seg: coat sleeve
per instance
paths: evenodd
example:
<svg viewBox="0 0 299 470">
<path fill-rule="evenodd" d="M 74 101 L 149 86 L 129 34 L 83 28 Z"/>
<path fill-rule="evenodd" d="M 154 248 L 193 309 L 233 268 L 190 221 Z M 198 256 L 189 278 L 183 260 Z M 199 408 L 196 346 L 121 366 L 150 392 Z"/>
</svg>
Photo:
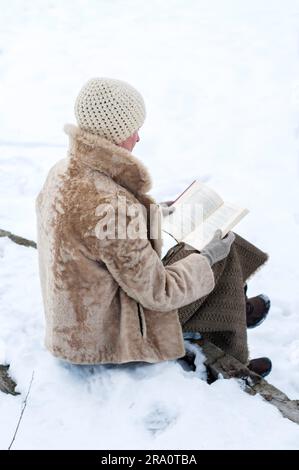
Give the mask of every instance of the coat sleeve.
<svg viewBox="0 0 299 470">
<path fill-rule="evenodd" d="M 169 311 L 187 305 L 211 292 L 215 288 L 214 275 L 209 263 L 205 257 L 198 253 L 192 253 L 183 259 L 165 267 L 147 237 L 147 227 L 146 220 L 139 214 L 137 223 L 135 215 L 126 215 L 125 224 L 119 224 L 119 218 L 117 210 L 114 205 L 115 223 L 115 237 L 111 232 L 104 235 L 96 230 L 97 242 L 97 255 L 105 264 L 112 276 L 127 295 L 134 299 L 144 307 L 150 310 Z M 138 225 L 138 236 L 124 236 L 124 227 L 129 232 L 128 228 Z M 107 226 L 107 220 L 101 220 L 101 213 L 97 219 L 100 227 Z M 112 220 L 109 216 L 108 226 Z"/>
</svg>

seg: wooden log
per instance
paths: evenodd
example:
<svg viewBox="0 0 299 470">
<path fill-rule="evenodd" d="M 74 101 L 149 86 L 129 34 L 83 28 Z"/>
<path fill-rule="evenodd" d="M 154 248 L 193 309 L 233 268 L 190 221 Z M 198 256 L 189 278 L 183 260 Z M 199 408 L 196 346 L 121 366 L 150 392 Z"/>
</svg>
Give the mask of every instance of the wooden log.
<svg viewBox="0 0 299 470">
<path fill-rule="evenodd" d="M 213 344 L 206 340 L 189 340 L 193 343 L 197 343 L 201 348 L 206 358 L 205 364 L 212 377 L 216 380 L 221 376 L 225 379 L 233 378 L 242 380 L 243 388 L 247 393 L 254 395 L 259 394 L 268 402 L 277 408 L 283 416 L 299 425 L 299 400 L 290 400 L 287 395 L 269 383 L 263 378 L 250 370 L 243 364 L 233 357 L 223 351 Z"/>
</svg>

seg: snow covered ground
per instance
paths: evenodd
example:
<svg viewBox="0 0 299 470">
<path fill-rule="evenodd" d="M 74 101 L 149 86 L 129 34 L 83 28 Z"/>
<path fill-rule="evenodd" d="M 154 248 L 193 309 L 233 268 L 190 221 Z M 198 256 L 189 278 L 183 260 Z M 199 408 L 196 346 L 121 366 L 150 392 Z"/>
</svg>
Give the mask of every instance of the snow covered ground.
<svg viewBox="0 0 299 470">
<path fill-rule="evenodd" d="M 197 177 L 214 187 L 224 198 L 248 207 L 251 213 L 238 227 L 237 231 L 270 254 L 270 261 L 249 284 L 249 295 L 264 292 L 271 297 L 273 305 L 269 319 L 257 329 L 250 331 L 249 338 L 252 357 L 267 355 L 272 357 L 274 368 L 269 380 L 294 398 L 299 398 L 299 259 L 298 250 L 299 228 L 298 142 L 299 122 L 299 4 L 297 0 L 253 0 L 247 3 L 240 0 L 170 0 L 164 1 L 110 0 L 48 0 L 42 1 L 0 0 L 0 227 L 32 239 L 36 239 L 34 200 L 50 167 L 66 154 L 67 139 L 62 130 L 64 122 L 74 122 L 73 103 L 79 88 L 91 76 L 108 76 L 127 80 L 143 93 L 147 107 L 147 118 L 134 154 L 143 160 L 152 173 L 155 184 L 153 194 L 160 200 L 170 199 Z M 43 315 L 38 281 L 36 250 L 18 246 L 4 237 L 0 241 L 0 363 L 9 362 L 21 395 L 17 397 L 0 395 L 0 448 L 7 448 L 10 444 L 33 373 L 33 381 L 26 409 L 13 448 L 17 449 L 56 448 L 147 448 L 208 449 L 221 448 L 272 449 L 299 448 L 299 427 L 283 418 L 278 411 L 259 398 L 246 395 L 234 381 L 219 381 L 210 386 L 204 381 L 203 359 L 199 348 L 197 373 L 184 371 L 179 364 L 167 362 L 155 365 L 79 367 L 65 364 L 51 357 L 43 348 Z"/>
</svg>

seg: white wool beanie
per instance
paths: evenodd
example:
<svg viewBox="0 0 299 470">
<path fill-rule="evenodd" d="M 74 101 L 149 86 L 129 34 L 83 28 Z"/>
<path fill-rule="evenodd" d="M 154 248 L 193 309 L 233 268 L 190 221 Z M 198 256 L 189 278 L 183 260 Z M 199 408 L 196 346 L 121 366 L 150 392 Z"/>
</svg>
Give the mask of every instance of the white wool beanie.
<svg viewBox="0 0 299 470">
<path fill-rule="evenodd" d="M 81 90 L 75 102 L 75 114 L 79 128 L 102 137 L 116 144 L 119 144 L 124 141 L 142 126 L 146 115 L 145 104 L 142 96 L 133 86 L 121 80 L 106 78 L 93 78 L 86 83 Z"/>
</svg>

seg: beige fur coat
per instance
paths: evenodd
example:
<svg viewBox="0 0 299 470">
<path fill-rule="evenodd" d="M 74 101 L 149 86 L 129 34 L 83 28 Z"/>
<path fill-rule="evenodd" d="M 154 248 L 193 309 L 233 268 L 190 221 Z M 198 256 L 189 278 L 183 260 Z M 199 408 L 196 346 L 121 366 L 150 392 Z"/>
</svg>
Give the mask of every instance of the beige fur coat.
<svg viewBox="0 0 299 470">
<path fill-rule="evenodd" d="M 144 165 L 128 151 L 104 139 L 88 133 L 72 125 L 65 125 L 65 132 L 69 135 L 70 145 L 67 158 L 60 161 L 52 168 L 36 201 L 40 276 L 46 321 L 45 345 L 56 356 L 74 363 L 121 363 L 134 361 L 157 362 L 182 357 L 185 353 L 181 327 L 178 316 L 178 309 L 211 292 L 214 287 L 214 276 L 206 258 L 196 252 L 170 266 L 164 267 L 161 258 L 160 208 L 147 193 L 151 187 L 151 179 Z M 136 217 L 130 207 L 139 202 L 145 209 L 143 216 L 138 218 L 138 227 L 144 229 L 145 236 L 134 238 L 119 237 L 115 239 L 99 236 L 96 227 L 102 222 L 109 226 L 109 212 L 101 210 L 108 203 L 119 218 L 117 202 L 120 197 L 125 200 L 128 214 L 122 222 L 126 227 Z M 149 214 L 150 206 L 154 208 L 150 219 L 145 216 Z"/>
</svg>

